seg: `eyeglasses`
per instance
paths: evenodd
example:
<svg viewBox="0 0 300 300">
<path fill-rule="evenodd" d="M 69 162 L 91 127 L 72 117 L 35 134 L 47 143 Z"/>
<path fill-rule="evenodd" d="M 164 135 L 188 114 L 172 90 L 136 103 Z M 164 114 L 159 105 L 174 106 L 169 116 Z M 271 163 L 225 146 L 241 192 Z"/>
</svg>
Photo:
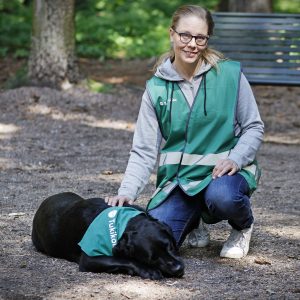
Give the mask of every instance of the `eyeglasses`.
<svg viewBox="0 0 300 300">
<path fill-rule="evenodd" d="M 181 33 L 177 32 L 174 28 L 171 29 L 178 34 L 182 43 L 187 44 L 194 38 L 195 38 L 195 41 L 198 46 L 202 46 L 206 45 L 207 42 L 209 38 L 209 36 L 201 35 L 194 36 L 188 33 Z"/>
</svg>

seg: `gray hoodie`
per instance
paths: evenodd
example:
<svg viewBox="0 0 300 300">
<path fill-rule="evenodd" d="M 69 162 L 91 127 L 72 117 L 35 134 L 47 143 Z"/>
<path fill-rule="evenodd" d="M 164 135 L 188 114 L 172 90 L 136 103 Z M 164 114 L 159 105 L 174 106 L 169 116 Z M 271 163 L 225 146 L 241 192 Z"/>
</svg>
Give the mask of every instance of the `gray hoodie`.
<svg viewBox="0 0 300 300">
<path fill-rule="evenodd" d="M 118 195 L 126 196 L 132 199 L 136 199 L 148 182 L 157 160 L 160 149 L 164 142 L 159 127 L 154 108 L 150 99 L 147 89 L 143 95 L 139 113 L 134 134 L 132 147 L 126 171 L 120 187 L 118 191 Z M 239 95 L 236 108 L 234 126 L 235 135 L 239 137 L 238 143 L 230 152 L 228 158 L 235 162 L 240 169 L 253 161 L 261 143 L 263 138 L 264 126 L 260 116 L 254 96 L 248 81 L 242 73 L 240 84 Z M 210 64 L 203 65 L 191 81 L 187 81 L 180 76 L 175 69 L 169 59 L 157 68 L 155 75 L 160 78 L 178 83 L 191 107 L 202 79 L 202 74 L 211 68 Z"/>
</svg>

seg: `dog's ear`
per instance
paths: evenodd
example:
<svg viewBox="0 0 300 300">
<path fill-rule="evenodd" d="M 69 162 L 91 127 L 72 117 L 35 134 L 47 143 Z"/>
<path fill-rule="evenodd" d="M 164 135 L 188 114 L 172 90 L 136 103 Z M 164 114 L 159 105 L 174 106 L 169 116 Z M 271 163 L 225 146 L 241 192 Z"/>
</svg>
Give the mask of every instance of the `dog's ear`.
<svg viewBox="0 0 300 300">
<path fill-rule="evenodd" d="M 134 233 L 132 232 L 127 232 L 125 231 L 116 245 L 112 250 L 114 256 L 130 257 L 133 255 L 134 251 L 134 245 L 132 237 L 133 237 Z"/>
</svg>

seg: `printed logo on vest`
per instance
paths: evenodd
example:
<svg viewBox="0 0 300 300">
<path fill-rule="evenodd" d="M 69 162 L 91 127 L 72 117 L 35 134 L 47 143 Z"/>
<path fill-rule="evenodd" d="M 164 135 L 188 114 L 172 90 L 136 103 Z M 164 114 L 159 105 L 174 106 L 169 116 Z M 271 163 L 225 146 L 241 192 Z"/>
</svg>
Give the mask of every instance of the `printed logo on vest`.
<svg viewBox="0 0 300 300">
<path fill-rule="evenodd" d="M 176 102 L 178 100 L 174 98 L 171 99 L 173 100 L 169 99 L 166 101 L 161 101 L 158 103 L 162 106 L 166 105 L 172 101 L 172 102 Z"/>
<path fill-rule="evenodd" d="M 114 218 L 116 216 L 117 212 L 117 210 L 113 210 L 108 213 L 109 218 Z"/>
<path fill-rule="evenodd" d="M 117 243 L 117 233 L 115 224 L 116 222 L 115 216 L 116 216 L 118 212 L 117 210 L 113 210 L 108 213 L 108 217 L 110 218 L 108 222 L 110 238 L 112 245 L 113 248 Z"/>
</svg>

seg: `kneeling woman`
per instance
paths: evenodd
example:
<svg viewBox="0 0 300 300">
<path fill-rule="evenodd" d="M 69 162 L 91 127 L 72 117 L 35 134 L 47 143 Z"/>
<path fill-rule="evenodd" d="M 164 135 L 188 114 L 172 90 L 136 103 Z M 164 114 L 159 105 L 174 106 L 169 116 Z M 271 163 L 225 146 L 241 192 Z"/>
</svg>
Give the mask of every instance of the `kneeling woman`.
<svg viewBox="0 0 300 300">
<path fill-rule="evenodd" d="M 208 47 L 209 38 L 213 33 L 214 24 L 210 12 L 198 6 L 188 5 L 180 8 L 174 13 L 169 31 L 170 41 L 172 46 L 170 52 L 162 57 L 157 66 L 155 74 L 148 82 L 143 97 L 135 131 L 131 153 L 125 175 L 117 196 L 107 197 L 106 203 L 122 206 L 125 202 L 132 203 L 147 183 L 159 155 L 159 163 L 157 175 L 157 188 L 148 205 L 149 214 L 170 226 L 178 244 L 180 246 L 190 231 L 189 244 L 196 246 L 206 246 L 209 241 L 209 235 L 202 222 L 213 223 L 227 219 L 232 228 L 230 236 L 222 248 L 221 257 L 234 258 L 241 258 L 247 255 L 253 226 L 253 218 L 250 201 L 250 195 L 256 189 L 260 173 L 255 157 L 263 137 L 263 124 L 250 85 L 241 71 L 240 63 L 224 59 L 222 54 Z"/>
</svg>

